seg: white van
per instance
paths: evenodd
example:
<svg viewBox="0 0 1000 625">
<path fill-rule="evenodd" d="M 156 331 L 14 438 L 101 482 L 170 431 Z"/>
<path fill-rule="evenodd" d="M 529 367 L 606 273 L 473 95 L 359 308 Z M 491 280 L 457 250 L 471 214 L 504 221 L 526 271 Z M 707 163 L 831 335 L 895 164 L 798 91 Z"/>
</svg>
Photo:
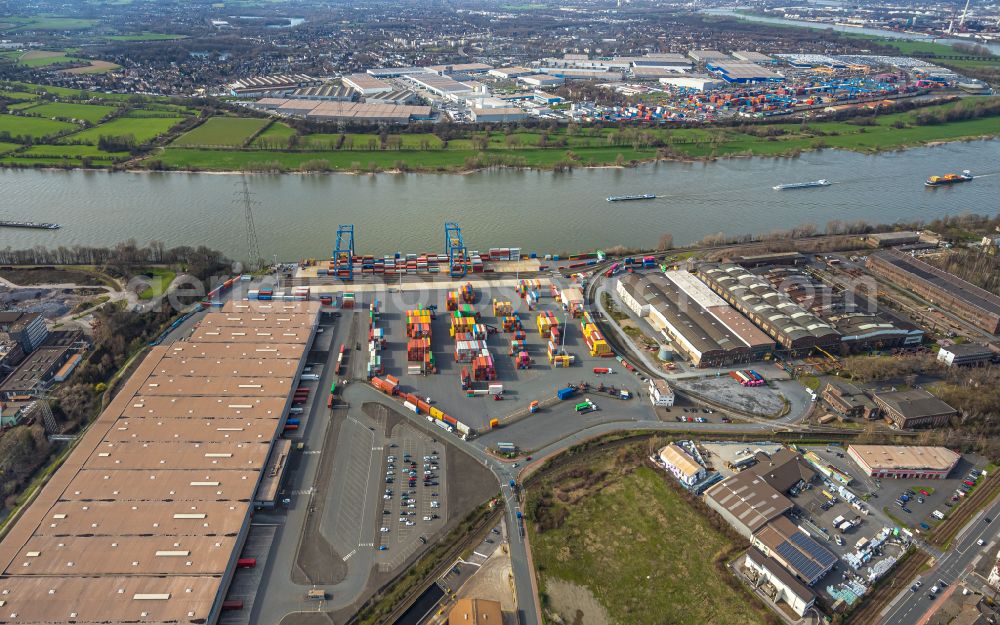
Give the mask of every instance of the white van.
<svg viewBox="0 0 1000 625">
<path fill-rule="evenodd" d="M 938 510 L 934 510 L 931 515 L 940 520 L 944 520 L 944 514 Z"/>
</svg>

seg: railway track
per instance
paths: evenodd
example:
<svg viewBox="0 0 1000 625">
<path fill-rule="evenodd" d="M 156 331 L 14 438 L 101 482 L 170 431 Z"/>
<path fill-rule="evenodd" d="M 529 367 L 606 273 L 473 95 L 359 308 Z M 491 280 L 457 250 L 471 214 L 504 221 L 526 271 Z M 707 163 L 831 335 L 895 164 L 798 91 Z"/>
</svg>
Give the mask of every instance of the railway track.
<svg viewBox="0 0 1000 625">
<path fill-rule="evenodd" d="M 929 542 L 933 545 L 943 547 L 967 524 L 970 519 L 984 507 L 990 504 L 1000 493 L 1000 479 L 995 474 L 987 477 L 983 484 L 964 500 L 961 505 L 940 524 L 935 529 Z"/>
</svg>

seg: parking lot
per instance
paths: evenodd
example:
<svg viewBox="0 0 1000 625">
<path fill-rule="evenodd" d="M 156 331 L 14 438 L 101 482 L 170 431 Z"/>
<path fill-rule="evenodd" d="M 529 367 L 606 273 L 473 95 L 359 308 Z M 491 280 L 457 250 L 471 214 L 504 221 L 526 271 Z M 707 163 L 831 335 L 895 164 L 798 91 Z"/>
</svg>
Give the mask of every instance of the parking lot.
<svg viewBox="0 0 1000 625">
<path fill-rule="evenodd" d="M 443 446 L 402 421 L 394 426 L 385 446 L 382 460 L 383 488 L 379 514 L 380 530 L 376 538 L 377 560 L 380 570 L 390 570 L 401 564 L 447 522 L 447 485 L 444 478 L 446 457 Z"/>
<path fill-rule="evenodd" d="M 922 534 L 940 522 L 932 513 L 937 510 L 946 516 L 961 499 L 955 492 L 962 491 L 964 496 L 963 482 L 972 470 L 979 470 L 986 464 L 983 460 L 964 455 L 947 479 L 876 479 L 868 477 L 846 453 L 846 448 L 817 446 L 806 449 L 814 452 L 826 462 L 854 478 L 850 488 L 858 496 L 870 495 L 867 503 L 874 513 L 882 515 L 899 526 L 910 529 L 916 534 Z M 903 506 L 895 503 L 904 494 L 909 498 Z"/>
</svg>

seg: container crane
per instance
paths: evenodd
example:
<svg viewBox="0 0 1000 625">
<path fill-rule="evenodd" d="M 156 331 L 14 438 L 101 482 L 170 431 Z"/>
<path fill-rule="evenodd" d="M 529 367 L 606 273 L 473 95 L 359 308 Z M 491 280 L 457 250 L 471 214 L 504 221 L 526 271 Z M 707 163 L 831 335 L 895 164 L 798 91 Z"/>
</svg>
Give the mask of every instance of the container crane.
<svg viewBox="0 0 1000 625">
<path fill-rule="evenodd" d="M 460 228 L 457 223 L 451 222 L 446 222 L 444 226 L 445 230 L 445 253 L 448 257 L 449 265 L 449 270 L 451 277 L 456 278 L 464 277 L 468 271 L 467 260 L 468 262 L 468 254 L 465 246 Z"/>
<path fill-rule="evenodd" d="M 333 255 L 333 263 L 334 275 L 340 278 L 345 278 L 349 280 L 353 280 L 353 264 L 355 253 L 354 228 L 353 224 L 338 225 L 335 249 Z"/>
</svg>

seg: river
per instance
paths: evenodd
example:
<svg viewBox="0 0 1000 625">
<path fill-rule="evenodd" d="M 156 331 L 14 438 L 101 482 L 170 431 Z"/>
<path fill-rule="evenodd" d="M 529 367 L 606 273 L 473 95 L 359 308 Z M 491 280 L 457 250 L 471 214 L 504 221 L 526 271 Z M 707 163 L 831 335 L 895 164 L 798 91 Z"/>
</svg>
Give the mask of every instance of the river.
<svg viewBox="0 0 1000 625">
<path fill-rule="evenodd" d="M 850 33 L 879 36 L 891 39 L 899 39 L 931 42 L 949 46 L 958 44 L 986 46 L 993 54 L 1000 54 L 1000 44 L 983 42 L 968 38 L 964 39 L 952 38 L 937 38 L 924 34 L 885 30 L 873 28 L 848 26 L 802 20 L 796 20 L 743 13 L 728 9 L 705 9 L 701 12 L 706 14 L 733 17 L 755 22 L 785 25 Z"/>
<path fill-rule="evenodd" d="M 760 233 L 810 222 L 823 229 L 829 220 L 864 220 L 882 223 L 997 210 L 1000 191 L 1000 140 L 948 144 L 873 155 L 826 149 L 791 158 L 743 158 L 694 163 L 656 162 L 633 168 L 578 169 L 570 173 L 534 171 L 495 171 L 470 174 L 251 175 L 250 188 L 256 201 L 255 222 L 262 253 L 267 258 L 292 259 L 329 256 L 338 223 L 355 223 L 357 251 L 364 253 L 414 252 L 443 250 L 443 222 L 458 221 L 469 249 L 512 246 L 544 254 L 617 245 L 654 246 L 663 232 L 672 232 L 676 244 L 692 243 L 711 233 Z M 169 246 L 205 244 L 238 259 L 246 257 L 244 206 L 237 196 L 237 175 L 0 169 L 0 219 L 51 221 L 63 224 L 58 231 L 0 229 L 0 247 L 111 245 L 132 238 L 141 244 L 157 239 Z M 983 177 L 951 188 L 926 189 L 922 184 L 925 177 L 967 169 Z M 830 187 L 778 192 L 770 188 L 776 184 L 821 179 L 833 181 Z M 657 200 L 607 203 L 607 195 L 655 193 Z"/>
</svg>

